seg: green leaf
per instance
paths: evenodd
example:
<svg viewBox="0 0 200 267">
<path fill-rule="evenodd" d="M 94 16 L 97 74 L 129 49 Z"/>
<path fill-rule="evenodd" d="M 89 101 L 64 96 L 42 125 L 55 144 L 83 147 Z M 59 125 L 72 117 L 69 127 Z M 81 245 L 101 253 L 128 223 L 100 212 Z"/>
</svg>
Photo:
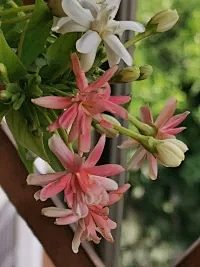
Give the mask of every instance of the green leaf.
<svg viewBox="0 0 200 267">
<path fill-rule="evenodd" d="M 26 72 L 24 67 L 20 60 L 19 60 L 17 56 L 13 51 L 8 45 L 5 39 L 2 31 L 0 29 L 0 63 L 4 64 L 6 66 L 9 78 L 10 81 L 12 82 L 16 81 L 20 79 L 26 75 Z"/>
<path fill-rule="evenodd" d="M 6 107 L 5 105 L 0 104 L 0 123 L 3 118 L 8 112 L 10 108 L 10 106 Z"/>
<path fill-rule="evenodd" d="M 19 55 L 21 59 L 25 66 L 29 66 L 36 59 L 39 54 L 43 51 L 52 26 L 52 15 L 49 9 L 46 4 L 43 0 L 37 0 L 36 3 L 36 8 L 24 32 L 21 37 L 21 43 L 19 49 Z"/>
<path fill-rule="evenodd" d="M 48 161 L 48 158 L 45 151 L 43 141 L 43 134 L 41 130 L 37 128 L 37 131 L 30 131 L 27 124 L 27 120 L 24 117 L 23 110 L 21 109 L 17 111 L 11 110 L 7 113 L 6 118 L 7 123 L 13 135 L 16 140 L 22 147 L 27 149 L 31 151 L 35 154 L 40 157 L 46 161 Z"/>
<path fill-rule="evenodd" d="M 71 60 L 70 58 L 72 53 L 76 50 L 75 45 L 77 40 L 79 36 L 79 34 L 75 33 L 67 33 L 65 34 L 60 36 L 48 49 L 46 55 L 48 66 L 44 66 L 41 71 L 41 75 L 45 78 L 51 77 L 53 75 L 57 75 L 58 72 L 61 73 L 65 71 L 70 65 L 71 64 Z"/>
<path fill-rule="evenodd" d="M 33 173 L 34 172 L 34 168 L 32 167 L 34 167 L 33 162 L 34 164 L 35 157 L 31 156 L 30 157 L 30 152 L 18 143 L 17 142 L 18 152 L 18 153 L 27 170 L 29 173 Z"/>
</svg>

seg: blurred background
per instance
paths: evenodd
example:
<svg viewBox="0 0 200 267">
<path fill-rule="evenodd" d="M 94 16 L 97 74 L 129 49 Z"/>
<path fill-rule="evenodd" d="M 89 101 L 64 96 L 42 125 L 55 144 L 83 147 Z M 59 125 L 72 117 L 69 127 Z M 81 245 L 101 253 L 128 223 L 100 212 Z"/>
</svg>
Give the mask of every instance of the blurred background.
<svg viewBox="0 0 200 267">
<path fill-rule="evenodd" d="M 200 234 L 200 123 L 200 25 L 199 21 L 200 15 L 200 2 L 196 0 L 185 1 L 181 0 L 154 0 L 150 1 L 138 1 L 137 14 L 137 21 L 144 23 L 150 19 L 154 14 L 164 9 L 177 9 L 180 19 L 176 26 L 171 30 L 165 33 L 154 36 L 142 42 L 136 46 L 135 59 L 135 65 L 151 64 L 154 69 L 153 75 L 147 80 L 140 82 L 134 82 L 132 90 L 133 101 L 129 111 L 137 116 L 140 106 L 149 103 L 156 117 L 164 105 L 167 98 L 173 96 L 178 100 L 177 114 L 189 109 L 191 113 L 183 124 L 187 129 L 178 136 L 188 145 L 189 150 L 186 154 L 186 159 L 179 168 L 160 168 L 157 181 L 151 181 L 145 174 L 145 168 L 140 172 L 130 172 L 127 179 L 131 183 L 132 189 L 127 193 L 125 201 L 125 216 L 122 228 L 121 250 L 122 266 L 127 267 L 161 267 L 170 266 L 174 259 L 198 238 Z"/>
</svg>

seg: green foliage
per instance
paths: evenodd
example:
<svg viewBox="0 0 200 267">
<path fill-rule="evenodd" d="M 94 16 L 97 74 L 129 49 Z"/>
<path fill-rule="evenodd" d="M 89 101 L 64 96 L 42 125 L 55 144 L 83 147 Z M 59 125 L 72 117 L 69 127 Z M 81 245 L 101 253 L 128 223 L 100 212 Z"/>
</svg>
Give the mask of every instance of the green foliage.
<svg viewBox="0 0 200 267">
<path fill-rule="evenodd" d="M 27 26 L 27 27 L 24 28 L 24 32 L 21 36 L 21 38 L 19 46 L 19 53 L 21 60 L 25 66 L 29 66 L 44 49 L 45 45 L 51 29 L 52 23 L 52 15 L 46 4 L 45 4 L 43 0 L 37 0 L 36 3 L 36 7 L 34 12 Z"/>
<path fill-rule="evenodd" d="M 12 82 L 19 80 L 19 79 L 24 77 L 27 74 L 23 65 L 11 48 L 8 45 L 5 39 L 2 31 L 0 29 L 0 63 L 4 64 L 7 69 L 9 80 Z"/>
</svg>

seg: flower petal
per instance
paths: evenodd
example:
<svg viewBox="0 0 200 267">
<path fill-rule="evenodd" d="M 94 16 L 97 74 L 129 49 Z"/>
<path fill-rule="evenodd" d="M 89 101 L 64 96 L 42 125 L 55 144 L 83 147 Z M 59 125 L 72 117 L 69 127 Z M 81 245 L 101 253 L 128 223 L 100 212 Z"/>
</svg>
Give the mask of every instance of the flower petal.
<svg viewBox="0 0 200 267">
<path fill-rule="evenodd" d="M 113 180 L 108 178 L 97 176 L 95 176 L 95 180 L 96 179 L 101 183 L 101 187 L 102 185 L 106 191 L 108 191 L 117 190 L 118 188 L 118 184 Z"/>
<path fill-rule="evenodd" d="M 155 122 L 156 123 L 154 123 L 157 128 L 160 128 L 165 125 L 168 121 L 173 115 L 175 111 L 177 103 L 177 100 L 173 98 L 169 98 L 167 101 L 166 105 L 164 107 L 161 111 L 158 117 Z"/>
<path fill-rule="evenodd" d="M 106 165 L 95 166 L 91 168 L 87 169 L 87 171 L 89 174 L 101 176 L 105 177 L 109 176 L 113 176 L 121 173 L 125 171 L 123 167 L 117 164 L 104 164 Z"/>
<path fill-rule="evenodd" d="M 61 138 L 56 135 L 53 135 L 49 140 L 48 145 L 51 150 L 56 156 L 60 161 L 64 168 L 69 169 L 73 168 L 74 160 L 74 156 L 71 151 L 70 151 L 62 140 Z"/>
<path fill-rule="evenodd" d="M 71 209 L 67 209 L 54 207 L 46 207 L 48 208 L 43 208 L 41 211 L 42 215 L 44 215 L 48 217 L 63 217 L 73 214 L 72 210 Z"/>
<path fill-rule="evenodd" d="M 87 28 L 89 28 L 90 24 L 93 20 L 94 19 L 90 11 L 90 10 L 83 8 L 79 2 L 80 1 L 74 0 L 67 1 L 69 0 L 65 1 L 62 1 L 62 7 L 65 13 L 73 20 L 79 24 Z"/>
<path fill-rule="evenodd" d="M 127 183 L 128 184 L 125 184 L 120 187 L 115 191 L 109 193 L 109 202 L 107 204 L 108 206 L 113 204 L 120 200 L 123 194 L 129 189 L 131 185 Z"/>
<path fill-rule="evenodd" d="M 121 57 L 114 52 L 105 42 L 104 45 L 108 59 L 109 66 L 111 67 L 117 64 L 119 64 L 120 60 Z"/>
<path fill-rule="evenodd" d="M 77 23 L 70 18 L 68 17 L 64 17 L 60 19 L 55 27 L 52 28 L 52 31 L 54 31 L 58 33 L 64 34 L 70 32 L 83 32 L 87 31 L 87 28 Z"/>
<path fill-rule="evenodd" d="M 123 32 L 127 30 L 130 30 L 136 32 L 143 32 L 145 31 L 145 27 L 141 24 L 137 22 L 133 21 L 120 21 L 119 23 L 121 32 Z"/>
<path fill-rule="evenodd" d="M 116 36 L 112 34 L 111 34 L 103 36 L 104 43 L 105 42 L 116 54 L 116 55 L 120 56 L 128 66 L 131 66 L 133 64 L 133 60 L 132 58 L 124 46 Z"/>
<path fill-rule="evenodd" d="M 99 140 L 97 144 L 91 152 L 86 161 L 85 160 L 84 168 L 89 168 L 95 166 L 96 164 L 99 160 L 103 151 L 105 144 L 106 139 L 105 135 L 102 135 Z"/>
<path fill-rule="evenodd" d="M 57 109 L 63 109 L 68 108 L 71 104 L 71 97 L 67 97 L 51 96 L 46 96 L 42 97 L 30 100 L 35 104 L 46 108 Z"/>
<path fill-rule="evenodd" d="M 137 166 L 138 161 L 139 163 L 140 161 L 146 154 L 146 150 L 141 146 L 139 146 L 139 147 L 136 152 L 135 152 L 131 158 L 128 163 L 128 169 L 132 169 L 136 164 Z"/>
<path fill-rule="evenodd" d="M 127 140 L 123 142 L 120 146 L 118 146 L 119 149 L 123 149 L 134 148 L 137 146 L 138 146 L 138 142 L 132 139 L 128 140 Z"/>
<path fill-rule="evenodd" d="M 68 109 L 59 117 L 58 121 L 60 128 L 67 129 L 69 128 L 74 121 L 77 115 L 78 106 L 76 103 L 74 104 Z"/>
<path fill-rule="evenodd" d="M 77 87 L 78 87 L 80 91 L 84 91 L 84 90 L 88 85 L 87 79 L 84 72 L 81 67 L 79 59 L 76 53 L 74 53 L 71 55 L 72 65 L 73 71 L 76 77 L 76 81 Z"/>
<path fill-rule="evenodd" d="M 89 87 L 85 90 L 88 92 L 95 90 L 95 89 L 103 87 L 112 77 L 115 73 L 117 71 L 118 67 L 116 64 L 115 66 L 114 66 L 106 71 L 103 75 L 94 82 L 88 86 Z"/>
<path fill-rule="evenodd" d="M 149 170 L 149 175 L 152 180 L 156 180 L 157 179 L 158 167 L 157 160 L 151 153 L 147 153 L 147 158 Z"/>
<path fill-rule="evenodd" d="M 124 104 L 130 101 L 131 99 L 131 97 L 129 96 L 110 96 L 108 100 L 116 104 L 121 104 L 119 105 Z"/>
<path fill-rule="evenodd" d="M 162 127 L 162 131 L 168 129 L 173 128 L 179 125 L 190 113 L 191 112 L 187 111 L 181 114 L 176 115 L 169 119 L 167 123 Z"/>
<path fill-rule="evenodd" d="M 150 107 L 147 105 L 140 108 L 140 115 L 142 122 L 147 123 L 145 124 L 149 124 L 153 123 L 153 117 Z"/>
<path fill-rule="evenodd" d="M 104 100 L 105 101 L 101 104 L 104 105 L 106 111 L 110 112 L 117 115 L 122 118 L 127 119 L 128 117 L 128 113 L 126 109 L 110 101 Z"/>
<path fill-rule="evenodd" d="M 94 50 L 95 48 L 99 48 L 98 47 L 101 42 L 101 38 L 100 35 L 96 32 L 91 30 L 88 30 L 76 43 L 76 48 L 78 52 L 85 54 L 87 54 Z"/>
<path fill-rule="evenodd" d="M 91 129 L 92 117 L 88 116 L 85 113 L 82 117 L 81 125 L 81 132 L 78 138 L 78 145 L 79 155 L 82 155 L 82 153 L 86 153 L 90 151 L 91 143 Z"/>
<path fill-rule="evenodd" d="M 96 18 L 98 13 L 100 10 L 100 9 L 99 5 L 94 2 L 96 1 L 91 0 L 93 1 L 84 0 L 80 0 L 80 2 L 83 8 L 89 9 L 92 14 L 94 18 Z"/>
<path fill-rule="evenodd" d="M 79 225 L 75 233 L 74 237 L 72 241 L 72 249 L 74 253 L 78 253 L 78 251 L 81 241 L 81 237 L 84 231 Z"/>
<path fill-rule="evenodd" d="M 57 218 L 55 222 L 56 225 L 66 225 L 74 223 L 78 221 L 79 219 L 79 217 L 73 214 L 60 218 Z"/>
<path fill-rule="evenodd" d="M 26 180 L 28 185 L 40 185 L 42 186 L 54 181 L 60 178 L 65 175 L 66 175 L 66 171 L 62 171 L 64 172 L 59 172 L 48 174 L 39 175 L 35 174 L 29 174 L 27 178 L 27 180 Z"/>
<path fill-rule="evenodd" d="M 82 69 L 86 72 L 90 70 L 93 65 L 96 55 L 97 49 L 99 47 L 95 47 L 95 49 L 93 49 L 90 53 L 86 54 L 82 54 L 81 57 L 80 61 Z"/>
</svg>

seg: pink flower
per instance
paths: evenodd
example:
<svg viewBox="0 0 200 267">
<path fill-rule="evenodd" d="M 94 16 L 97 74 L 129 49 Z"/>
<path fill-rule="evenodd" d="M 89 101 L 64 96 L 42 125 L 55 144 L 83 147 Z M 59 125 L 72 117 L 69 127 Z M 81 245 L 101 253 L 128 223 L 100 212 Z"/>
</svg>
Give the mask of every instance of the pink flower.
<svg viewBox="0 0 200 267">
<path fill-rule="evenodd" d="M 106 204 L 108 202 L 109 198 L 107 191 L 116 190 L 118 187 L 117 183 L 113 180 L 105 177 L 119 174 L 125 170 L 120 165 L 114 164 L 107 164 L 99 166 L 95 166 L 101 156 L 105 143 L 105 135 L 102 135 L 97 144 L 86 160 L 78 155 L 72 153 L 58 136 L 54 135 L 49 141 L 49 146 L 52 151 L 60 161 L 65 169 L 66 171 L 42 175 L 30 174 L 27 179 L 27 183 L 30 185 L 39 185 L 44 187 L 35 193 L 36 200 L 44 201 L 49 198 L 63 191 L 64 191 L 64 199 L 76 215 L 80 217 L 85 217 L 88 213 L 88 205 L 92 205 L 102 203 Z"/>
<path fill-rule="evenodd" d="M 91 123 L 93 118 L 101 122 L 103 119 L 100 115 L 105 111 L 107 111 L 117 115 L 123 118 L 127 118 L 128 114 L 126 110 L 118 104 L 123 104 L 130 101 L 130 96 L 111 96 L 111 91 L 108 82 L 113 75 L 118 69 L 117 64 L 104 73 L 103 76 L 91 84 L 89 86 L 85 74 L 81 68 L 79 60 L 75 52 L 71 57 L 72 61 L 72 65 L 73 71 L 76 77 L 76 84 L 78 89 L 78 93 L 72 97 L 48 96 L 38 98 L 31 101 L 36 104 L 43 107 L 47 108 L 56 109 L 65 109 L 62 115 L 53 123 L 47 128 L 50 132 L 54 131 L 58 128 L 69 129 L 70 127 L 69 136 L 69 142 L 73 142 L 74 140 L 78 139 L 79 143 L 79 153 L 81 154 L 84 152 L 89 152 L 90 148 L 90 129 Z"/>
<path fill-rule="evenodd" d="M 169 98 L 166 104 L 160 113 L 158 117 L 154 123 L 153 116 L 150 108 L 148 105 L 141 107 L 140 112 L 142 122 L 143 122 L 151 126 L 155 126 L 157 132 L 154 138 L 160 140 L 171 139 L 175 138 L 175 135 L 183 131 L 186 127 L 182 127 L 174 128 L 177 126 L 188 116 L 189 112 L 187 111 L 181 114 L 174 115 L 175 109 L 176 111 L 177 100 L 173 98 Z M 148 172 L 151 179 L 155 180 L 157 177 L 158 168 L 157 163 L 157 158 L 149 152 L 141 145 L 137 141 L 133 140 L 126 140 L 119 148 L 137 148 L 137 150 L 131 158 L 128 163 L 128 167 L 129 169 L 133 168 L 137 170 L 141 167 L 147 158 L 149 168 Z"/>
<path fill-rule="evenodd" d="M 88 206 L 89 212 L 88 210 L 88 215 L 84 218 L 78 218 L 77 215 L 74 215 L 73 211 L 69 209 L 60 209 L 55 207 L 51 207 L 42 209 L 42 213 L 46 216 L 51 217 L 57 217 L 55 224 L 60 225 L 65 225 L 70 224 L 73 222 L 78 222 L 77 230 L 76 231 L 72 243 L 72 250 L 77 254 L 81 241 L 86 239 L 90 241 L 91 240 L 97 244 L 100 242 L 101 238 L 97 234 L 97 232 L 101 234 L 106 240 L 110 242 L 114 242 L 111 232 L 111 230 L 116 228 L 116 223 L 108 218 L 109 210 L 108 206 L 120 200 L 121 196 L 128 190 L 130 186 L 129 184 L 125 184 L 117 190 L 109 193 L 109 199 L 106 206 L 102 204 L 96 205 L 92 205 Z"/>
</svg>

